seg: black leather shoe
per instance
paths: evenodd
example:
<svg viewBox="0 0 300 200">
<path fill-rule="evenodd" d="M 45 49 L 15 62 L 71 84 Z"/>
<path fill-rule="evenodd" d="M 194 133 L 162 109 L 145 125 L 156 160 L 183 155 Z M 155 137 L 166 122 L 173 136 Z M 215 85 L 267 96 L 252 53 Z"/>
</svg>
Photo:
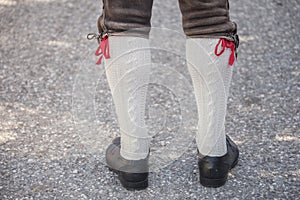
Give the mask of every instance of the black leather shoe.
<svg viewBox="0 0 300 200">
<path fill-rule="evenodd" d="M 111 145 L 107 148 L 106 153 L 106 160 L 107 164 L 109 167 L 109 169 L 118 174 L 118 177 L 122 185 L 128 190 L 139 190 L 146 189 L 148 186 L 148 174 L 149 166 L 148 168 L 149 153 L 147 158 L 140 160 L 128 160 L 124 158 L 120 155 L 121 144 L 120 143 L 120 137 L 118 137 L 113 140 Z"/>
<path fill-rule="evenodd" d="M 239 151 L 236 144 L 228 137 L 230 136 L 226 136 L 227 149 L 227 153 L 223 156 L 219 157 L 213 157 L 207 156 L 198 159 L 198 163 L 200 175 L 200 182 L 203 186 L 208 187 L 214 187 L 214 188 L 223 186 L 226 183 L 229 171 L 236 166 L 238 162 L 239 152 Z"/>
</svg>

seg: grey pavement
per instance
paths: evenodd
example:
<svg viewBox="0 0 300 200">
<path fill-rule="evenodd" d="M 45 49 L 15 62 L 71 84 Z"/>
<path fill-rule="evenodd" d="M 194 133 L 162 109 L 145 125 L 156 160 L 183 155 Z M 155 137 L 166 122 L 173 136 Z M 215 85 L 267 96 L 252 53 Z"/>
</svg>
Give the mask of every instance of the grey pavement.
<svg viewBox="0 0 300 200">
<path fill-rule="evenodd" d="M 238 60 L 235 66 L 231 88 L 226 121 L 226 131 L 240 147 L 240 160 L 236 168 L 231 171 L 227 185 L 217 189 L 204 188 L 199 183 L 196 157 L 195 142 L 191 140 L 191 145 L 184 151 L 182 156 L 160 170 L 150 173 L 150 184 L 148 190 L 131 192 L 122 188 L 117 178 L 103 163 L 103 152 L 104 144 L 100 138 L 106 135 L 114 136 L 118 134 L 118 127 L 106 77 L 100 73 L 103 66 L 92 65 L 97 59 L 93 54 L 97 46 L 96 42 L 86 40 L 86 33 L 96 32 L 96 21 L 102 5 L 100 1 L 84 0 L 0 0 L 0 199 L 243 199 L 299 199 L 300 188 L 299 119 L 300 35 L 299 14 L 300 4 L 299 0 L 267 0 L 261 1 L 231 0 L 231 19 L 237 22 L 241 39 Z M 153 49 L 152 61 L 163 69 L 173 69 L 181 74 L 178 79 L 174 78 L 168 79 L 171 85 L 176 85 L 181 76 L 191 84 L 184 58 L 184 39 L 182 39 L 181 18 L 177 1 L 170 0 L 160 1 L 156 0 L 153 9 L 152 25 L 159 28 L 153 30 L 151 35 L 153 46 L 160 44 L 166 45 L 159 49 Z M 159 105 L 159 110 L 153 106 L 148 113 L 148 124 L 157 135 L 157 141 L 153 144 L 156 149 L 165 146 L 181 119 L 176 96 L 160 85 L 153 85 L 149 90 L 148 104 Z M 187 121 L 192 124 L 191 129 L 195 127 L 196 105 L 192 100 L 188 108 L 190 112 Z M 165 124 L 160 124 L 160 113 L 166 114 Z M 167 75 L 159 72 L 156 79 L 166 79 Z M 186 91 L 183 85 L 178 85 L 179 94 Z M 189 92 L 186 97 L 193 100 L 193 94 Z M 156 130 L 157 126 L 162 126 L 164 130 L 160 132 Z M 83 103 L 88 99 L 92 99 L 92 103 Z"/>
</svg>

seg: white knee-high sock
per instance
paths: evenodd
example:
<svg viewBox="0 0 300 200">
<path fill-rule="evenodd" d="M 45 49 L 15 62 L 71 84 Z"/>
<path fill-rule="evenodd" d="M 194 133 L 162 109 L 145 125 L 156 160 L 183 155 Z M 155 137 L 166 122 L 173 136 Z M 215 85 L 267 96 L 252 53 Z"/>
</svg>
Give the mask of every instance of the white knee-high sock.
<svg viewBox="0 0 300 200">
<path fill-rule="evenodd" d="M 199 121 L 198 124 L 198 128 L 196 138 L 198 150 L 202 155 L 215 156 L 222 156 L 227 153 L 225 129 L 225 121 L 227 102 L 233 67 L 228 64 L 232 49 L 226 48 L 223 54 L 219 56 L 215 56 L 215 49 L 219 39 L 197 38 L 189 38 L 186 42 L 186 55 L 188 70 L 191 76 L 197 103 Z"/>
<path fill-rule="evenodd" d="M 105 59 L 105 66 L 106 74 L 115 106 L 121 133 L 121 156 L 129 160 L 137 160 L 146 158 L 148 154 L 150 141 L 144 119 L 146 98 L 150 72 L 151 63 L 151 59 L 149 45 L 149 40 L 141 37 L 119 36 L 109 36 L 110 59 Z"/>
</svg>

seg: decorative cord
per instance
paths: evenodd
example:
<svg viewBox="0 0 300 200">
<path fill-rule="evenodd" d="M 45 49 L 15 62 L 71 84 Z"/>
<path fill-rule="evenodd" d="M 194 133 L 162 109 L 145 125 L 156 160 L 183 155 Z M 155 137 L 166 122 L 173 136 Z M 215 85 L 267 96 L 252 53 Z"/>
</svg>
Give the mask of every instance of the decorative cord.
<svg viewBox="0 0 300 200">
<path fill-rule="evenodd" d="M 102 62 L 102 58 L 109 59 L 110 57 L 109 45 L 108 40 L 108 36 L 107 34 L 103 35 L 101 34 L 89 33 L 87 36 L 87 38 L 88 40 L 97 39 L 99 46 L 95 52 L 96 57 L 97 56 L 100 56 L 97 62 L 96 61 L 96 65 L 100 65 Z"/>
<path fill-rule="evenodd" d="M 231 54 L 229 60 L 229 64 L 231 67 L 234 63 L 235 59 L 235 45 L 233 41 L 230 41 L 223 38 L 220 38 L 215 48 L 215 55 L 218 56 L 222 55 L 224 52 L 226 48 L 232 49 L 231 50 Z M 218 50 L 220 45 L 220 43 L 222 48 L 220 52 L 218 52 Z"/>
</svg>

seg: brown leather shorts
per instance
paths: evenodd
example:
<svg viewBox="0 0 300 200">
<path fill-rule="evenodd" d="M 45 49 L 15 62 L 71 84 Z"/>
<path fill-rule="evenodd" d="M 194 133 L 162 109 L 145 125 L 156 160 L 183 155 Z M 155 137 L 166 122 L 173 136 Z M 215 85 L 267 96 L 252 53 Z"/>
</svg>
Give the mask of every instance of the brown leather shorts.
<svg viewBox="0 0 300 200">
<path fill-rule="evenodd" d="M 236 34 L 237 28 L 236 24 L 229 19 L 229 5 L 228 0 L 179 0 L 179 4 L 182 15 L 183 29 L 186 35 L 190 37 L 199 37 L 222 36 L 231 36 Z M 151 27 L 150 23 L 153 0 L 103 0 L 103 6 L 102 13 L 98 20 L 98 26 L 99 32 L 103 34 L 108 33 L 121 33 L 125 31 L 128 33 L 142 35 L 148 35 Z"/>
</svg>

